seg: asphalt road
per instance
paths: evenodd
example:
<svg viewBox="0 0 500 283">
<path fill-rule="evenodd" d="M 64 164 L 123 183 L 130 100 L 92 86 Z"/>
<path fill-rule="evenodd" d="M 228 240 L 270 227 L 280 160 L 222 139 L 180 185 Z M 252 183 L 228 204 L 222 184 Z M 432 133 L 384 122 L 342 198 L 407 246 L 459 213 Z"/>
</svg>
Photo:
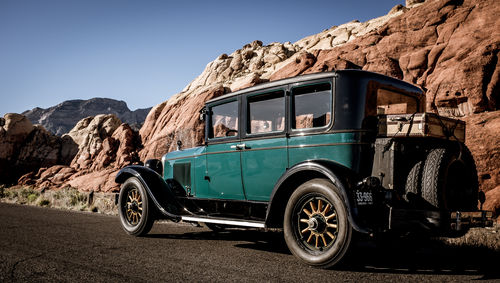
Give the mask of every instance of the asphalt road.
<svg viewBox="0 0 500 283">
<path fill-rule="evenodd" d="M 234 230 L 217 234 L 204 227 L 195 227 L 189 224 L 157 223 L 147 237 L 137 238 L 126 235 L 122 230 L 117 217 L 97 214 L 15 205 L 0 203 L 0 282 L 27 281 L 115 282 L 170 281 L 246 281 L 328 282 L 345 281 L 363 282 L 368 281 L 401 282 L 416 281 L 468 281 L 478 279 L 500 281 L 500 271 L 498 267 L 499 253 L 487 250 L 464 248 L 449 248 L 435 242 L 415 243 L 391 243 L 383 248 L 377 247 L 369 242 L 361 242 L 351 253 L 348 262 L 332 270 L 322 270 L 309 267 L 299 262 L 288 251 L 280 233 L 267 233 L 255 230 Z"/>
</svg>

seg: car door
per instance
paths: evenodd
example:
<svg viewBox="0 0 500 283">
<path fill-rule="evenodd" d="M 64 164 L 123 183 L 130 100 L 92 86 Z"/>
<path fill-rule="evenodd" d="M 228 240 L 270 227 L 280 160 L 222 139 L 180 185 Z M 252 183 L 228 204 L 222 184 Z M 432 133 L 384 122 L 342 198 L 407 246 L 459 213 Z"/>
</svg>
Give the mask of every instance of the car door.
<svg viewBox="0 0 500 283">
<path fill-rule="evenodd" d="M 241 179 L 241 160 L 239 144 L 240 144 L 240 115 L 239 98 L 235 97 L 222 101 L 216 102 L 208 106 L 209 119 L 208 140 L 205 154 L 206 158 L 207 173 L 204 177 L 208 182 L 207 190 L 203 193 L 198 193 L 197 196 L 201 198 L 229 199 L 236 200 L 244 200 L 245 196 Z"/>
<path fill-rule="evenodd" d="M 301 162 L 308 160 L 321 159 L 334 160 L 342 164 L 348 164 L 352 156 L 352 151 L 348 150 L 350 139 L 350 134 L 342 133 L 331 133 L 329 130 L 333 124 L 333 97 L 332 93 L 333 89 L 331 80 L 321 80 L 317 81 L 305 82 L 292 85 L 290 91 L 290 137 L 288 141 L 289 165 L 291 167 Z"/>
<path fill-rule="evenodd" d="M 244 137 L 241 142 L 242 165 L 242 175 L 245 193 L 248 200 L 259 201 L 269 201 L 274 185 L 280 177 L 285 171 L 288 163 L 287 159 L 286 118 L 286 88 L 283 87 L 262 92 L 246 94 L 243 98 L 242 106 L 245 129 L 242 135 Z"/>
</svg>

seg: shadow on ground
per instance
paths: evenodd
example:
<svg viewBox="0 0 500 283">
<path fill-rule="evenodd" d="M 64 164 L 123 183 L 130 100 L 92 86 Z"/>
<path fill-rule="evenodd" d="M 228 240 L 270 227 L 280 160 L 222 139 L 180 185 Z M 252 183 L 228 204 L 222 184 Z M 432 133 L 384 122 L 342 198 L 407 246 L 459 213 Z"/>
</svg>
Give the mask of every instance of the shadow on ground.
<svg viewBox="0 0 500 283">
<path fill-rule="evenodd" d="M 481 247 L 459 246 L 449 245 L 438 239 L 414 238 L 393 238 L 379 241 L 363 238 L 357 239 L 342 263 L 333 268 L 337 270 L 364 272 L 398 273 L 405 274 L 417 274 L 478 275 L 482 279 L 500 279 L 500 269 L 497 265 L 500 258 L 500 251 Z M 203 231 L 178 234 L 150 234 L 146 237 L 157 238 L 196 240 L 231 241 L 235 243 L 236 248 L 252 249 L 274 253 L 286 254 L 290 253 L 283 238 L 283 234 L 279 232 L 265 232 L 258 230 L 230 229 L 219 232 L 208 231 L 204 229 Z"/>
</svg>

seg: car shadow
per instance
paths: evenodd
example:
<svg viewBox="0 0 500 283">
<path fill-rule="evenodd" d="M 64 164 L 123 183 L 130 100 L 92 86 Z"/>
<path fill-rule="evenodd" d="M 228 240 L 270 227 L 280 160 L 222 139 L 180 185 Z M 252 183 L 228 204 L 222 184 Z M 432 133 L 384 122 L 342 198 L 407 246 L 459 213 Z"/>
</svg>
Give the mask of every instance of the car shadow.
<svg viewBox="0 0 500 283">
<path fill-rule="evenodd" d="M 220 231 L 213 231 L 205 229 L 199 232 L 188 232 L 180 234 L 165 234 L 161 233 L 153 234 L 148 234 L 144 237 L 153 238 L 178 239 L 186 240 L 223 241 L 238 242 L 235 247 L 252 249 L 276 253 L 291 254 L 289 251 L 283 238 L 283 234 L 279 232 L 264 232 L 258 229 L 249 229 L 231 228 Z"/>
<path fill-rule="evenodd" d="M 382 241 L 376 241 L 366 238 L 357 238 L 342 262 L 333 268 L 337 270 L 376 273 L 427 274 L 462 275 L 477 275 L 482 280 L 500 279 L 500 270 L 497 265 L 500 259 L 500 250 L 494 250 L 482 247 L 477 247 L 450 245 L 438 239 L 420 238 L 393 238 Z M 228 241 L 235 242 L 235 247 L 284 254 L 291 254 L 287 247 L 281 232 L 266 232 L 256 229 L 230 229 L 219 232 L 209 231 L 205 231 L 174 234 L 149 234 L 145 237 L 156 238 L 194 240 Z"/>
<path fill-rule="evenodd" d="M 361 240 L 353 247 L 343 263 L 335 269 L 341 270 L 375 272 L 390 273 L 418 274 L 469 275 L 478 275 L 483 279 L 500 279 L 500 270 L 498 267 L 498 261 L 500 258 L 500 251 L 490 249 L 483 247 L 473 247 L 464 245 L 460 246 L 447 244 L 442 240 L 438 239 L 415 239 L 403 238 L 401 239 L 393 239 L 389 242 L 379 243 L 369 240 Z"/>
</svg>

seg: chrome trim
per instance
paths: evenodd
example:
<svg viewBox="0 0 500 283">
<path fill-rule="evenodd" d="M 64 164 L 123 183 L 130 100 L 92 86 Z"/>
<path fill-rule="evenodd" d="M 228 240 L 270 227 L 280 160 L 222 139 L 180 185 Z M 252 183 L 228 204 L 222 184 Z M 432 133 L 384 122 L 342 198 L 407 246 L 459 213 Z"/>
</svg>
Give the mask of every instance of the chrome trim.
<svg viewBox="0 0 500 283">
<path fill-rule="evenodd" d="M 253 151 L 268 150 L 281 149 L 285 149 L 288 147 L 286 146 L 277 146 L 275 147 L 256 148 L 253 149 L 251 148 L 247 148 L 243 151 Z"/>
<path fill-rule="evenodd" d="M 240 151 L 234 151 L 236 150 L 228 151 L 223 151 L 203 153 L 204 154 L 189 156 L 172 158 L 170 159 L 166 159 L 166 161 L 171 161 L 180 159 L 184 159 L 197 157 L 205 155 L 221 154 L 228 153 L 234 153 L 250 151 L 271 150 L 277 149 L 294 148 L 318 147 L 329 146 L 353 145 L 368 145 L 371 143 L 365 142 L 344 142 L 340 143 L 336 143 L 316 144 L 308 144 L 310 145 L 305 144 L 297 145 L 279 146 L 275 147 L 257 148 L 249 148 L 243 149 Z"/>
<path fill-rule="evenodd" d="M 253 222 L 247 221 L 229 220 L 219 219 L 200 217 L 187 216 L 183 216 L 182 215 L 181 220 L 186 221 L 209 223 L 220 224 L 237 226 L 248 227 L 261 228 L 265 228 L 265 223 L 263 222 Z"/>
<path fill-rule="evenodd" d="M 232 151 L 225 151 L 209 152 L 205 152 L 207 153 L 200 154 L 200 156 L 203 155 L 210 155 L 217 154 L 232 153 L 238 153 L 241 151 L 230 150 Z"/>
<path fill-rule="evenodd" d="M 185 156 L 181 157 L 169 158 L 165 158 L 164 162 L 166 161 L 170 161 L 182 159 L 185 159 L 198 157 L 203 155 L 204 154 L 200 154 L 198 155 Z"/>
<path fill-rule="evenodd" d="M 330 146 L 349 145 L 368 145 L 371 143 L 365 142 L 346 142 L 344 143 L 333 143 L 321 144 L 307 145 L 303 144 L 299 145 L 288 146 L 288 148 L 298 148 L 315 147 Z"/>
</svg>

